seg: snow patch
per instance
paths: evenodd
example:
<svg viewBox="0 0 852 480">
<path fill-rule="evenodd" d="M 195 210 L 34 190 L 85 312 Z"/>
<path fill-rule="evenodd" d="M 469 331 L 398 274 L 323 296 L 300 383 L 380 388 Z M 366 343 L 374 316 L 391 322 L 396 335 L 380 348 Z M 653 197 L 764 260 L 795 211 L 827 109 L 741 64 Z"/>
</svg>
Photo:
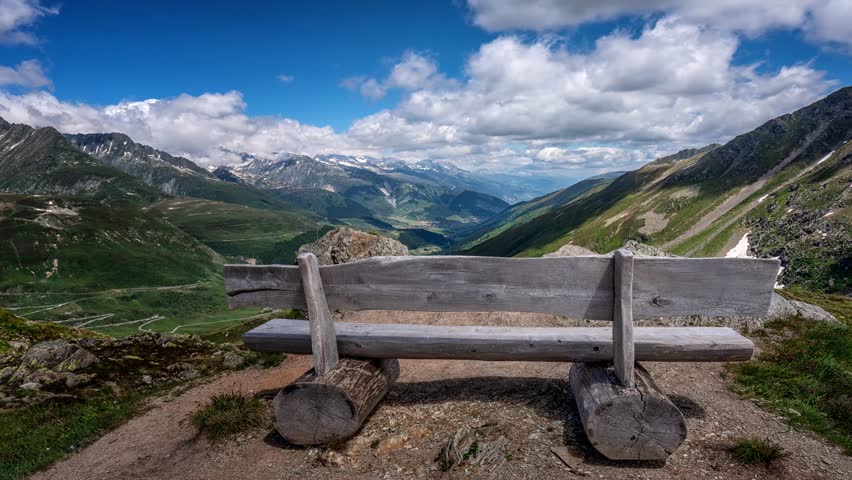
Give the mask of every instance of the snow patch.
<svg viewBox="0 0 852 480">
<path fill-rule="evenodd" d="M 749 244 L 749 234 L 747 231 L 743 236 L 738 242 L 735 246 L 726 253 L 725 257 L 730 258 L 753 258 L 748 254 Z"/>
<path fill-rule="evenodd" d="M 822 163 L 833 155 L 834 151 L 833 149 L 832 151 L 818 161 L 815 165 L 818 165 Z"/>
</svg>

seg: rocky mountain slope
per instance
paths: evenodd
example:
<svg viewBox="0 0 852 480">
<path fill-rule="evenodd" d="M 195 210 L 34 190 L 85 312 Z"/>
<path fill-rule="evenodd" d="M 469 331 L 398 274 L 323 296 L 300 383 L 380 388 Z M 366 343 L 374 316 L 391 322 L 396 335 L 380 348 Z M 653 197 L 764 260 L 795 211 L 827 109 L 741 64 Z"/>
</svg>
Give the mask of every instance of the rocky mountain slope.
<svg viewBox="0 0 852 480">
<path fill-rule="evenodd" d="M 217 167 L 213 173 L 220 179 L 278 192 L 280 196 L 305 208 L 321 212 L 333 220 L 368 229 L 391 230 L 413 227 L 431 228 L 439 232 L 454 231 L 468 224 L 477 223 L 507 208 L 509 204 L 497 197 L 465 188 L 464 171 L 439 164 L 428 165 L 423 163 L 410 166 L 400 161 L 333 155 L 311 157 L 293 154 L 285 154 L 273 159 L 243 155 L 244 162 L 234 166 Z M 454 182 L 440 180 L 454 177 Z"/>
<path fill-rule="evenodd" d="M 96 133 L 94 134 L 65 134 L 68 141 L 83 153 L 140 180 L 149 186 L 165 195 L 192 197 L 265 209 L 293 209 L 297 207 L 276 195 L 248 185 L 222 181 L 214 175 L 191 161 L 135 142 L 129 136 L 119 133 Z"/>
<path fill-rule="evenodd" d="M 61 134 L 51 127 L 37 129 L 23 124 L 11 124 L 0 118 L 0 191 L 37 194 L 47 194 L 119 198 L 130 196 L 150 200 L 157 197 L 157 193 L 143 183 L 113 167 L 104 164 L 81 152 Z"/>
<path fill-rule="evenodd" d="M 813 289 L 845 293 L 850 292 L 849 236 L 852 214 L 849 208 L 850 184 L 849 146 L 846 142 L 852 137 L 852 87 L 846 87 L 807 107 L 775 119 L 721 146 L 683 152 L 654 162 L 618 178 L 602 189 L 559 207 L 468 248 L 469 254 L 534 256 L 556 250 L 563 244 L 572 243 L 601 252 L 609 251 L 631 239 L 663 247 L 677 254 L 695 256 L 726 255 L 748 232 L 755 243 L 751 249 L 746 241 L 745 253 L 780 257 L 785 268 L 781 283 L 802 285 Z"/>
</svg>

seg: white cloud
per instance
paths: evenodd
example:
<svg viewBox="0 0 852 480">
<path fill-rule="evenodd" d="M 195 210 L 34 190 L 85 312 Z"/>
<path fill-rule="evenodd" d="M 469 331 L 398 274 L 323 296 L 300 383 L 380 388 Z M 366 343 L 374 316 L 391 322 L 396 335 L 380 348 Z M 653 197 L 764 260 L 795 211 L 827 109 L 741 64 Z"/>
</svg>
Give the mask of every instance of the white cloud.
<svg viewBox="0 0 852 480">
<path fill-rule="evenodd" d="M 30 59 L 22 62 L 15 67 L 0 66 L 0 86 L 20 86 L 30 88 L 48 87 L 52 85 L 51 81 L 46 77 L 40 63 L 34 59 Z"/>
<path fill-rule="evenodd" d="M 399 62 L 393 66 L 387 78 L 383 80 L 361 76 L 350 77 L 343 80 L 341 86 L 358 92 L 363 96 L 375 100 L 383 98 L 390 89 L 400 89 L 406 91 L 411 91 L 423 88 L 450 85 L 455 85 L 455 81 L 449 79 L 438 71 L 438 67 L 434 60 L 421 54 L 411 51 L 406 51 Z"/>
<path fill-rule="evenodd" d="M 15 44 L 38 44 L 38 38 L 25 29 L 30 26 L 43 16 L 57 14 L 59 11 L 58 7 L 45 7 L 40 0 L 0 0 L 0 43 Z"/>
<path fill-rule="evenodd" d="M 519 29 L 539 31 L 563 27 L 570 27 L 589 22 L 614 19 L 626 15 L 637 15 L 663 13 L 676 16 L 688 22 L 741 32 L 750 35 L 757 35 L 771 29 L 804 29 L 814 41 L 840 44 L 852 50 L 852 3 L 848 0 L 614 0 L 607 1 L 593 0 L 530 0 L 523 2 L 508 0 L 468 0 L 474 23 L 490 31 L 498 31 Z"/>
<path fill-rule="evenodd" d="M 168 99 L 153 99 L 135 102 L 124 102 L 104 107 L 95 107 L 83 104 L 63 102 L 47 92 L 34 92 L 21 95 L 14 95 L 0 91 L 0 116 L 9 121 L 37 126 L 53 126 L 66 133 L 107 132 L 116 131 L 126 133 L 137 142 L 148 144 L 177 155 L 183 155 L 203 163 L 220 163 L 234 160 L 220 148 L 266 156 L 272 156 L 284 152 L 296 152 L 310 154 L 345 152 L 376 154 L 375 151 L 362 150 L 345 136 L 335 133 L 332 128 L 306 125 L 291 119 L 272 117 L 249 117 L 244 111 L 246 106 L 239 91 L 221 94 L 183 95 Z"/>
<path fill-rule="evenodd" d="M 348 134 L 375 149 L 431 151 L 445 146 L 527 144 L 565 149 L 565 145 L 586 143 L 666 153 L 680 146 L 697 146 L 726 139 L 751 130 L 767 120 L 815 101 L 834 85 L 809 65 L 794 65 L 769 73 L 759 73 L 757 66 L 734 66 L 733 57 L 739 43 L 735 34 L 666 18 L 647 28 L 637 38 L 618 31 L 598 39 L 593 50 L 585 54 L 574 53 L 564 45 L 540 39 L 529 43 L 516 36 L 503 36 L 485 44 L 467 62 L 465 82 L 424 87 L 410 92 L 397 107 L 356 120 Z M 524 161 L 560 163 L 573 168 L 589 157 L 589 151 L 577 151 L 572 157 L 550 150 L 526 155 Z M 470 153 L 463 161 L 469 166 L 488 160 Z"/>
<path fill-rule="evenodd" d="M 282 74 L 275 77 L 282 83 L 289 83 L 295 80 L 295 77 L 292 75 Z"/>
<path fill-rule="evenodd" d="M 374 100 L 395 89 L 402 93 L 402 100 L 394 107 L 357 119 L 345 133 L 280 117 L 250 117 L 240 92 L 212 93 L 95 106 L 61 101 L 43 90 L 15 96 L 0 89 L 0 115 L 10 121 L 42 126 L 51 125 L 65 132 L 124 131 L 137 141 L 202 162 L 222 163 L 234 160 L 221 149 L 270 156 L 283 152 L 385 155 L 412 161 L 427 159 L 450 160 L 471 169 L 588 173 L 633 168 L 646 161 L 682 148 L 724 141 L 751 130 L 767 120 L 809 104 L 827 93 L 835 84 L 808 64 L 794 64 L 769 72 L 755 65 L 734 65 L 739 38 L 735 32 L 668 16 L 648 25 L 638 36 L 618 30 L 598 38 L 592 49 L 580 53 L 570 45 L 543 36 L 533 40 L 508 34 L 483 44 L 465 61 L 463 79 L 449 79 L 430 56 L 407 51 L 383 78 L 351 77 L 340 84 Z M 0 85 L 50 86 L 37 61 L 0 70 Z M 846 26 L 815 16 L 809 20 L 826 38 L 837 36 Z"/>
</svg>

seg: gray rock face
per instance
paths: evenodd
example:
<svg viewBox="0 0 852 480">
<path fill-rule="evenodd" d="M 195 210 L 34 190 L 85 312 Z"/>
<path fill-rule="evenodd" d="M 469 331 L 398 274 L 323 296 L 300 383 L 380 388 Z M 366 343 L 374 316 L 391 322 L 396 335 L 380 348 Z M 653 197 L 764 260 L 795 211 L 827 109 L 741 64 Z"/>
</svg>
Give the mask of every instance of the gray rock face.
<svg viewBox="0 0 852 480">
<path fill-rule="evenodd" d="M 557 250 L 553 252 L 544 255 L 544 257 L 557 257 L 574 256 L 597 255 L 597 253 L 581 246 L 575 245 L 569 243 L 564 245 Z"/>
<path fill-rule="evenodd" d="M 317 257 L 320 265 L 329 265 L 353 262 L 376 256 L 406 256 L 410 255 L 408 248 L 397 240 L 367 233 L 346 227 L 342 227 L 329 232 L 316 242 L 304 245 L 299 249 L 299 253 L 314 253 Z"/>
<path fill-rule="evenodd" d="M 799 317 L 804 320 L 810 321 L 839 322 L 836 318 L 821 307 L 804 302 L 793 300 L 789 300 L 776 293 L 773 293 L 768 315 L 766 320 L 777 320 L 790 317 Z"/>
<path fill-rule="evenodd" d="M 241 366 L 245 363 L 245 358 L 241 355 L 235 352 L 226 352 L 222 357 L 222 362 L 224 367 L 231 369 L 237 368 Z"/>
<path fill-rule="evenodd" d="M 629 250 L 638 256 L 668 257 L 673 257 L 675 256 L 657 247 L 645 244 L 632 240 L 628 240 L 622 248 Z"/>
<path fill-rule="evenodd" d="M 85 382 L 88 377 L 72 373 L 86 368 L 99 360 L 94 354 L 81 347 L 60 339 L 37 343 L 23 356 L 19 365 L 11 374 L 4 369 L 3 378 L 10 384 L 23 384 L 36 383 L 42 385 L 48 385 L 65 384 L 71 386 L 75 386 Z"/>
</svg>

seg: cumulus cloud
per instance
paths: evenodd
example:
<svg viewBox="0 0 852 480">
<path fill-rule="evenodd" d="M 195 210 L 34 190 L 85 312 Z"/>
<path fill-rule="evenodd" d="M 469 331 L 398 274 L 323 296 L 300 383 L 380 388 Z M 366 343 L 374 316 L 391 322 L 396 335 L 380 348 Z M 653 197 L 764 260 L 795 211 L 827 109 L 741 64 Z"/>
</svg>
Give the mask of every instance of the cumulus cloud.
<svg viewBox="0 0 852 480">
<path fill-rule="evenodd" d="M 439 71 L 437 63 L 432 59 L 424 55 L 411 51 L 407 51 L 399 62 L 393 66 L 387 78 L 381 81 L 375 78 L 362 76 L 348 77 L 341 82 L 341 86 L 357 92 L 366 97 L 375 100 L 383 98 L 390 89 L 400 89 L 406 91 L 411 91 L 424 88 L 452 85 L 456 84 L 454 80 L 449 79 Z"/>
<path fill-rule="evenodd" d="M 30 59 L 22 62 L 15 67 L 0 66 L 0 86 L 20 86 L 30 88 L 48 87 L 53 84 L 45 75 L 41 65 L 36 59 Z"/>
<path fill-rule="evenodd" d="M 98 106 L 62 101 L 44 90 L 17 95 L 0 90 L 0 115 L 10 121 L 40 126 L 50 125 L 68 133 L 116 131 L 129 134 L 134 140 L 205 163 L 222 163 L 236 160 L 226 150 L 271 157 L 287 151 L 309 154 L 338 153 L 396 157 L 408 161 L 428 159 L 449 160 L 467 168 L 500 171 L 535 171 L 588 173 L 635 168 L 646 161 L 685 148 L 725 141 L 766 121 L 815 101 L 836 85 L 807 62 L 767 71 L 759 66 L 734 64 L 741 34 L 730 28 L 719 28 L 671 14 L 647 25 L 638 35 L 618 30 L 597 39 L 592 49 L 579 51 L 560 39 L 503 35 L 484 44 L 466 60 L 462 78 L 449 78 L 429 55 L 408 51 L 380 78 L 361 76 L 342 80 L 341 85 L 369 98 L 379 99 L 396 89 L 403 99 L 395 106 L 355 120 L 347 131 L 339 132 L 327 126 L 308 125 L 289 118 L 248 116 L 242 94 L 236 91 L 134 101 Z M 548 2 L 537 0 L 527 15 L 546 7 L 555 9 L 551 16 L 578 22 L 619 14 L 618 2 Z M 837 11 L 824 17 L 810 13 L 806 20 L 808 35 L 827 41 L 841 36 L 847 24 L 835 20 L 844 15 L 846 4 L 829 0 L 825 4 Z M 0 84 L 37 88 L 51 85 L 38 62 L 31 60 L 14 67 L 0 67 Z M 769 16 L 777 25 L 791 24 L 796 8 Z M 500 6 L 499 1 L 471 0 L 473 7 Z M 701 7 L 708 11 L 735 3 L 719 0 Z M 644 11 L 662 2 L 638 0 Z M 697 7 L 677 14 L 695 16 L 702 11 Z M 278 80 L 285 82 L 293 78 L 283 74 Z"/>
<path fill-rule="evenodd" d="M 789 66 L 772 73 L 759 73 L 756 66 L 737 66 L 732 63 L 739 41 L 732 32 L 707 28 L 666 17 L 634 37 L 618 31 L 598 39 L 593 51 L 583 54 L 573 53 L 564 45 L 543 40 L 526 41 L 516 36 L 503 36 L 483 45 L 468 61 L 466 82 L 425 87 L 410 92 L 396 107 L 356 120 L 348 134 L 373 148 L 410 150 L 439 148 L 448 145 L 485 145 L 500 141 L 507 143 L 549 144 L 555 147 L 580 143 L 607 144 L 648 150 L 660 145 L 677 146 L 699 145 L 727 139 L 754 128 L 767 120 L 807 104 L 823 96 L 833 85 L 823 73 L 805 64 Z M 527 155 L 535 161 L 563 162 L 567 166 L 577 165 L 578 156 L 550 155 Z"/>
<path fill-rule="evenodd" d="M 245 104 L 240 92 L 228 92 L 223 94 L 183 95 L 172 98 L 119 103 L 102 107 L 60 101 L 48 92 L 33 92 L 21 95 L 14 95 L 0 91 L 0 116 L 9 121 L 37 126 L 53 126 L 61 131 L 71 133 L 104 132 L 125 132 L 138 142 L 149 144 L 174 154 L 186 156 L 202 163 L 221 163 L 235 160 L 221 149 L 272 157 L 284 152 L 315 154 L 345 152 L 374 154 L 377 152 L 361 150 L 345 136 L 335 133 L 332 128 L 307 125 L 291 119 L 272 117 L 251 117 L 245 114 Z"/>
<path fill-rule="evenodd" d="M 0 0 L 0 43 L 11 44 L 38 44 L 38 38 L 32 33 L 27 31 L 28 27 L 35 23 L 40 17 L 58 14 L 59 7 L 46 7 L 38 0 Z"/>
<path fill-rule="evenodd" d="M 597 0 L 530 0 L 523 2 L 508 0 L 468 0 L 468 4 L 473 13 L 474 23 L 490 31 L 498 31 L 519 29 L 541 31 L 555 28 L 576 26 L 588 22 L 614 19 L 626 15 L 661 13 L 677 16 L 685 21 L 756 35 L 771 29 L 803 29 L 815 41 L 840 44 L 852 50 L 852 4 L 847 0 L 620 0 L 601 1 Z"/>
</svg>

